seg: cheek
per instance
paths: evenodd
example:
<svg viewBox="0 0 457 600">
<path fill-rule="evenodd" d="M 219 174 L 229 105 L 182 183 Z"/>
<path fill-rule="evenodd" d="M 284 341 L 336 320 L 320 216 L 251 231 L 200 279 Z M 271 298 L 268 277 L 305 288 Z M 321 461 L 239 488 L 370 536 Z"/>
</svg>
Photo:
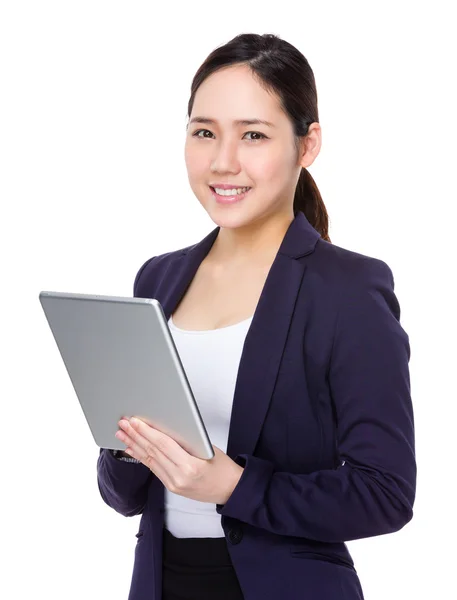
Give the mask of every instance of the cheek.
<svg viewBox="0 0 457 600">
<path fill-rule="evenodd" d="M 191 148 L 186 145 L 184 155 L 186 167 L 188 174 L 189 180 L 192 180 L 200 178 L 203 176 L 207 176 L 208 172 L 205 155 L 194 148 Z"/>
<path fill-rule="evenodd" d="M 276 156 L 275 165 L 275 175 L 279 178 L 283 180 L 286 184 L 290 184 L 290 179 L 293 175 L 296 169 L 297 161 L 298 157 L 295 148 L 290 146 L 289 144 L 284 144 L 283 148 L 281 153 Z"/>
<path fill-rule="evenodd" d="M 281 186 L 287 178 L 287 175 L 290 170 L 290 163 L 281 156 L 271 156 L 271 154 L 265 156 L 262 161 L 257 162 L 257 168 L 254 164 L 249 171 L 252 175 L 254 181 L 258 181 L 269 186 Z"/>
</svg>

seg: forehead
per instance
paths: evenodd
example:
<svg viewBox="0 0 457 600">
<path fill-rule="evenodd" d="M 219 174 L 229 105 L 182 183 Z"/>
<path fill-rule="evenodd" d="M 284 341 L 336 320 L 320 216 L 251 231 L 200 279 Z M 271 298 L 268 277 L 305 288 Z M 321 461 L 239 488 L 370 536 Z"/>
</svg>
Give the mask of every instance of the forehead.
<svg viewBox="0 0 457 600">
<path fill-rule="evenodd" d="M 238 126 L 243 125 L 242 121 L 249 118 L 264 120 L 276 125 L 284 117 L 277 96 L 264 88 L 246 66 L 236 66 L 222 69 L 212 74 L 201 84 L 196 93 L 192 110 L 191 118 L 196 115 L 203 115 L 220 123 L 224 122 Z"/>
</svg>

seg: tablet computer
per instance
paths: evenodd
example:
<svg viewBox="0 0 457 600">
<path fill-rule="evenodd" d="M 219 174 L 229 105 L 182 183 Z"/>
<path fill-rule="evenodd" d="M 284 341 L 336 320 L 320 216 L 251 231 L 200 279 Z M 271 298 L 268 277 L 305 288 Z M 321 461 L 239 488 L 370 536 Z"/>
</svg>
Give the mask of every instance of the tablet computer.
<svg viewBox="0 0 457 600">
<path fill-rule="evenodd" d="M 156 299 L 150 299 L 42 291 L 38 294 L 40 302 L 82 409 L 96 444 L 101 448 L 125 450 L 127 446 L 115 437 L 120 418 L 135 416 L 170 436 L 188 452 L 197 458 L 208 459 L 214 458 L 214 451 L 187 378 L 160 302 Z"/>
</svg>

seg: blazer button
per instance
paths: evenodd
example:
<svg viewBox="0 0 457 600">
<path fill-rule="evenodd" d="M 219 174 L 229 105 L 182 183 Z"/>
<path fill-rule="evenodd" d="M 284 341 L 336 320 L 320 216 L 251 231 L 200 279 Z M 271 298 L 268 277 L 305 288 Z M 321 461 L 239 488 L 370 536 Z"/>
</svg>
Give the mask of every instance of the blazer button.
<svg viewBox="0 0 457 600">
<path fill-rule="evenodd" d="M 237 528 L 235 528 L 229 530 L 228 535 L 229 539 L 232 544 L 239 544 L 242 539 L 243 535 L 241 530 Z"/>
</svg>

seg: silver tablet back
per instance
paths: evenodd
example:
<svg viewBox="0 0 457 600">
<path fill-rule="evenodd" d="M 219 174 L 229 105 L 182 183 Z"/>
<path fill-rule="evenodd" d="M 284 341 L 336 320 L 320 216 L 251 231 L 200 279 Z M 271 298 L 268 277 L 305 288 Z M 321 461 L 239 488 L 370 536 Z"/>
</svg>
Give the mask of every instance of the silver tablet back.
<svg viewBox="0 0 457 600">
<path fill-rule="evenodd" d="M 136 416 L 175 439 L 187 452 L 199 458 L 210 459 L 215 455 L 171 334 L 160 302 L 155 299 L 121 297 L 42 291 L 39 295 L 41 304 L 96 444 L 102 448 L 125 450 L 126 445 L 114 436 L 119 429 L 118 422 L 122 417 Z"/>
</svg>

